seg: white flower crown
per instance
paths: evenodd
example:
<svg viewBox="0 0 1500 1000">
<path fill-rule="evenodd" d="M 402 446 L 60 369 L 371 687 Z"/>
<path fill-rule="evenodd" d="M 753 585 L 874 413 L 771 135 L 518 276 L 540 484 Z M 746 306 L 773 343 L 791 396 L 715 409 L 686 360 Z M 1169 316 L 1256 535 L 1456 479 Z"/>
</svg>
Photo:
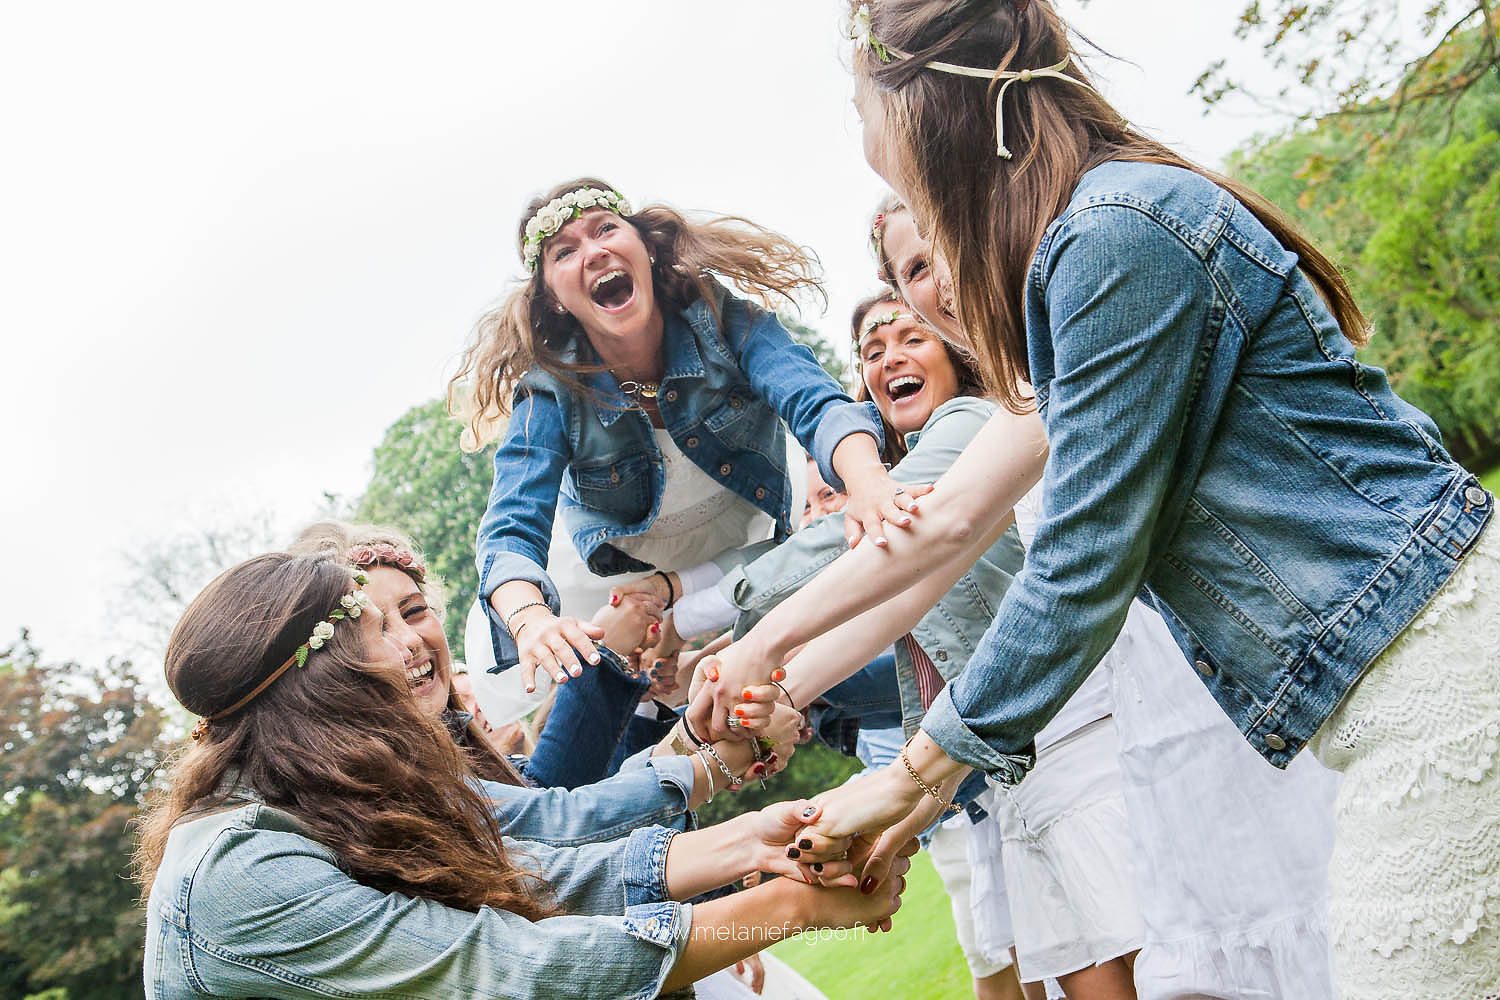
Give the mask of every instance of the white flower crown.
<svg viewBox="0 0 1500 1000">
<path fill-rule="evenodd" d="M 630 203 L 618 192 L 589 187 L 575 190 L 554 199 L 537 210 L 526 224 L 523 245 L 523 259 L 528 272 L 534 272 L 540 256 L 542 244 L 561 230 L 567 223 L 593 208 L 604 208 L 624 217 L 632 213 Z"/>
<path fill-rule="evenodd" d="M 321 649 L 334 634 L 336 622 L 347 619 L 357 619 L 371 602 L 363 589 L 356 589 L 340 598 L 339 607 L 335 608 L 326 618 L 315 626 L 307 642 L 297 648 L 292 657 L 299 668 L 304 666 L 311 652 Z M 358 588 L 362 588 L 369 580 L 363 572 L 355 571 L 354 578 Z"/>
</svg>

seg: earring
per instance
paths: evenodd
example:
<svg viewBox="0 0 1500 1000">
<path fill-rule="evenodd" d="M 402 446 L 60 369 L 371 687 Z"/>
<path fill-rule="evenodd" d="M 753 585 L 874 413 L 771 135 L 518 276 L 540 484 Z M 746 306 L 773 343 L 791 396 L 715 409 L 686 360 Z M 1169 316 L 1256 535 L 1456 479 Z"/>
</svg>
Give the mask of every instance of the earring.
<svg viewBox="0 0 1500 1000">
<path fill-rule="evenodd" d="M 566 313 L 566 308 L 561 304 L 559 303 L 554 305 L 553 310 L 556 314 L 561 315 Z"/>
<path fill-rule="evenodd" d="M 656 257 L 653 255 L 649 255 L 648 258 L 649 263 L 654 266 L 656 262 Z"/>
</svg>

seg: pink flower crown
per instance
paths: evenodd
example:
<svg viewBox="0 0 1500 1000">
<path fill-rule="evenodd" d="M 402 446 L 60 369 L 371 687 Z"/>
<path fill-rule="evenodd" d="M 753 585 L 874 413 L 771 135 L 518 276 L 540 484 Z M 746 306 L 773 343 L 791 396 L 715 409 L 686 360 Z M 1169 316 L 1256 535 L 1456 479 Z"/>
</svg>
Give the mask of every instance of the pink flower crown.
<svg viewBox="0 0 1500 1000">
<path fill-rule="evenodd" d="M 409 574 L 419 583 L 425 582 L 426 567 L 419 557 L 408 548 L 385 542 L 355 545 L 348 553 L 348 559 L 356 567 L 366 569 L 379 565 L 397 569 Z"/>
</svg>

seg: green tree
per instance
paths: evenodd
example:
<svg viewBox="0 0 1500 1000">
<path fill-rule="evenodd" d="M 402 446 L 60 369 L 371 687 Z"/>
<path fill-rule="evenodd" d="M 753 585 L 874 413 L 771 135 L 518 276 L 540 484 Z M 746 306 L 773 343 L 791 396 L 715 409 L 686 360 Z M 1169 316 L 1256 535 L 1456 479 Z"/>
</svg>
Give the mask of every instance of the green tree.
<svg viewBox="0 0 1500 1000">
<path fill-rule="evenodd" d="M 1430 107 L 1446 109 L 1500 65 L 1500 11 L 1492 0 L 1244 0 L 1235 30 L 1238 38 L 1256 43 L 1282 83 L 1272 92 L 1252 87 L 1226 68 L 1226 59 L 1215 60 L 1203 73 L 1193 88 L 1209 106 L 1237 96 L 1305 120 L 1335 113 L 1358 116 L 1383 115 L 1389 120 L 1411 110 L 1419 116 Z M 1467 36 L 1469 44 L 1457 46 L 1450 43 Z"/>
<path fill-rule="evenodd" d="M 70 1000 L 100 1000 L 139 993 L 144 920 L 128 870 L 132 846 L 131 825 L 142 795 L 162 757 L 160 711 L 147 700 L 127 664 L 112 661 L 101 668 L 44 663 L 24 633 L 18 641 L 0 651 L 0 993 L 10 997 L 63 989 Z"/>
<path fill-rule="evenodd" d="M 1232 159 L 1229 170 L 1293 212 L 1319 244 L 1342 264 L 1376 331 L 1366 357 L 1387 369 L 1401 396 L 1435 417 L 1457 458 L 1481 468 L 1500 455 L 1500 276 L 1500 152 L 1500 75 L 1492 72 L 1453 104 L 1451 121 L 1430 117 L 1413 122 L 1398 142 L 1370 134 L 1366 119 L 1345 115 L 1324 120 L 1251 147 Z M 1458 47 L 1482 45 L 1482 36 L 1470 35 L 1450 43 Z M 1420 78 L 1410 83 L 1413 90 L 1430 87 Z"/>
<path fill-rule="evenodd" d="M 435 400 L 412 408 L 389 428 L 374 454 L 374 468 L 369 487 L 356 505 L 356 518 L 396 527 L 408 533 L 424 549 L 430 569 L 441 577 L 447 589 L 449 610 L 445 628 L 455 656 L 462 659 L 465 616 L 478 591 L 474 555 L 478 524 L 486 506 L 493 478 L 494 444 L 472 455 L 459 448 L 461 424 L 448 414 L 443 400 Z"/>
<path fill-rule="evenodd" d="M 825 790 L 839 785 L 863 769 L 863 763 L 814 741 L 796 749 L 785 770 L 767 781 L 763 790 L 757 782 L 748 782 L 738 793 L 717 795 L 713 802 L 699 810 L 700 821 L 706 825 L 717 823 L 776 802 L 801 798 L 809 798 Z"/>
<path fill-rule="evenodd" d="M 785 313 L 780 313 L 779 317 L 786 328 L 795 340 L 809 348 L 822 368 L 832 377 L 842 385 L 847 385 L 849 370 L 848 357 L 840 354 L 827 337 L 812 327 Z"/>
</svg>

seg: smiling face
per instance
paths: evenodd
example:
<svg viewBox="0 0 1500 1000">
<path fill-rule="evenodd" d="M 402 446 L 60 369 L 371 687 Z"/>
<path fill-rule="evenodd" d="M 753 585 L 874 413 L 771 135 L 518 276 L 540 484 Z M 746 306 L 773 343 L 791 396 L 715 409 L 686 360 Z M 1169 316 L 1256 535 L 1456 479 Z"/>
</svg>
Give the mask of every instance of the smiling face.
<svg viewBox="0 0 1500 1000">
<path fill-rule="evenodd" d="M 891 263 L 891 268 L 898 290 L 912 309 L 929 325 L 941 332 L 949 341 L 967 348 L 969 343 L 953 311 L 951 274 L 944 261 L 933 254 L 930 241 L 922 239 L 910 210 L 902 210 L 888 216 L 883 231 L 881 244 Z"/>
<path fill-rule="evenodd" d="M 655 300 L 649 251 L 636 228 L 607 209 L 593 209 L 566 224 L 558 233 L 543 244 L 540 257 L 543 283 L 553 303 L 575 317 L 596 347 L 617 339 L 632 339 L 653 328 L 659 330 L 662 316 Z"/>
<path fill-rule="evenodd" d="M 911 316 L 903 303 L 893 301 L 877 304 L 866 316 L 879 318 L 895 310 L 904 314 L 893 322 L 883 324 L 861 336 L 860 353 L 862 376 L 870 397 L 887 423 L 901 434 L 921 430 L 937 407 L 958 395 L 958 376 L 947 348 L 938 334 Z"/>
<path fill-rule="evenodd" d="M 451 656 L 441 623 L 412 578 L 400 570 L 378 565 L 367 570 L 366 593 L 384 617 L 384 634 L 409 655 L 405 670 L 414 695 L 426 714 L 435 718 L 447 707 L 451 680 Z"/>
<path fill-rule="evenodd" d="M 807 465 L 807 492 L 801 526 L 805 527 L 815 519 L 842 511 L 848 502 L 847 494 L 837 491 L 824 480 L 815 459 L 809 458 Z"/>
</svg>

